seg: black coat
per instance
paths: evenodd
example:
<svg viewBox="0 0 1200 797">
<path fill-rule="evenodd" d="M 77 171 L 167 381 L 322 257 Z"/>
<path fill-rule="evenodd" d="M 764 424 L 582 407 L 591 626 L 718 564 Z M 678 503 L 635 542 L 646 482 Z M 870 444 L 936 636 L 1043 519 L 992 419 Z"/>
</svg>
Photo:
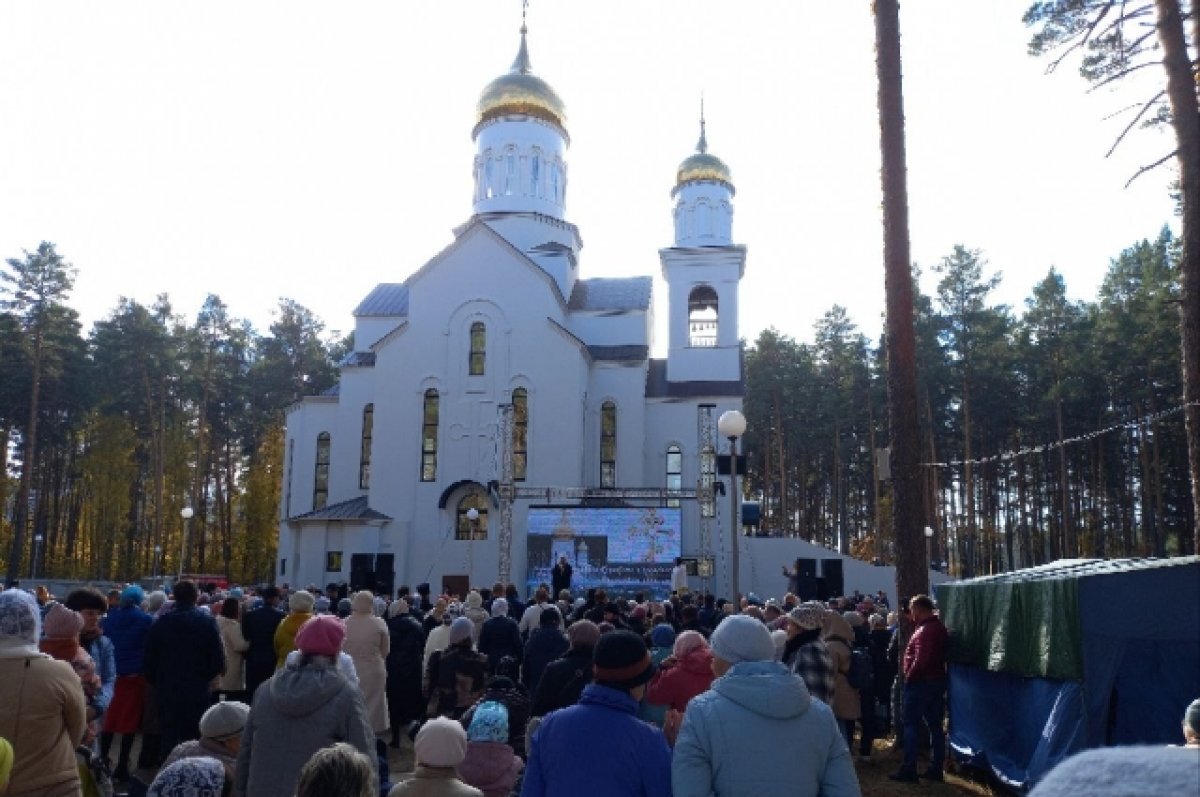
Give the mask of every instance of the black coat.
<svg viewBox="0 0 1200 797">
<path fill-rule="evenodd" d="M 215 621 L 212 616 L 192 607 L 178 607 L 161 617 L 150 628 L 146 639 L 145 670 L 146 680 L 162 693 L 181 699 L 207 698 L 212 680 L 224 672 L 225 658 L 223 643 Z"/>
<path fill-rule="evenodd" d="M 548 665 L 543 673 L 533 700 L 532 716 L 544 716 L 554 710 L 574 705 L 578 702 L 583 690 L 592 680 L 593 671 L 592 667 L 593 653 L 592 648 L 571 648 L 564 656 Z"/>
<path fill-rule="evenodd" d="M 552 568 L 551 577 L 552 594 L 551 598 L 556 600 L 559 594 L 563 590 L 570 590 L 573 570 L 569 563 L 565 565 L 557 564 Z"/>
<path fill-rule="evenodd" d="M 422 690 L 423 649 L 425 637 L 421 626 L 412 615 L 398 615 L 387 620 L 390 639 L 390 647 L 386 662 L 387 677 L 386 686 L 390 719 L 394 727 L 422 717 L 425 706 Z"/>
<path fill-rule="evenodd" d="M 564 634 L 556 627 L 539 627 L 532 632 L 524 650 L 524 659 L 522 671 L 522 681 L 531 693 L 535 693 L 539 682 L 546 667 L 567 652 L 570 644 Z"/>
<path fill-rule="evenodd" d="M 497 666 L 503 657 L 510 656 L 520 662 L 523 657 L 523 645 L 517 623 L 509 616 L 491 617 L 483 623 L 478 642 L 478 650 L 488 657 L 489 667 L 492 672 L 497 671 Z"/>
</svg>

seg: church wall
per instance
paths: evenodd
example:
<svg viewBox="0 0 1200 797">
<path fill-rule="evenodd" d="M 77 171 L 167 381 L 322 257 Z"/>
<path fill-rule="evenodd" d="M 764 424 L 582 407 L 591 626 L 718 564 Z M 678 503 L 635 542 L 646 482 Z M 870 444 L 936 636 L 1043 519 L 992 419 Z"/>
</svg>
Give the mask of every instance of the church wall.
<svg viewBox="0 0 1200 797">
<path fill-rule="evenodd" d="M 642 363 L 626 365 L 601 362 L 593 365 L 587 404 L 587 436 L 585 472 L 588 486 L 601 486 L 600 448 L 601 432 L 601 410 L 604 403 L 610 400 L 615 403 L 617 424 L 616 443 L 616 487 L 642 487 L 645 422 L 645 403 L 644 399 L 645 367 Z"/>
<path fill-rule="evenodd" d="M 370 347 L 403 322 L 404 318 L 399 316 L 360 316 L 355 318 L 354 343 L 354 352 L 367 352 Z"/>
</svg>

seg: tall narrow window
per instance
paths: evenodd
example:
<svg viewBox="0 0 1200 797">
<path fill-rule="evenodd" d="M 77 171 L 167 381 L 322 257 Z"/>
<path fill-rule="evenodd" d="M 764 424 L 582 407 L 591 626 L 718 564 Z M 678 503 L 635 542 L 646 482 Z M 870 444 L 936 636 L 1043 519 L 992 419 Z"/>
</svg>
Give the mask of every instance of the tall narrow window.
<svg viewBox="0 0 1200 797">
<path fill-rule="evenodd" d="M 371 449 L 373 429 L 373 403 L 369 403 L 363 409 L 360 463 L 360 489 L 368 489 L 370 485 L 370 471 Z"/>
<path fill-rule="evenodd" d="M 438 434 L 439 400 L 437 389 L 428 389 L 424 395 L 422 433 L 422 448 L 421 481 L 430 482 L 436 481 Z"/>
<path fill-rule="evenodd" d="M 601 480 L 600 487 L 605 488 L 615 488 L 616 484 L 615 470 L 616 466 L 616 404 L 611 401 L 605 401 L 601 408 L 600 462 L 601 468 Z"/>
<path fill-rule="evenodd" d="M 487 540 L 487 514 L 488 510 L 487 501 L 484 495 L 478 492 L 470 492 L 458 502 L 456 513 L 456 540 Z M 471 509 L 477 510 L 478 515 L 473 521 L 468 514 Z"/>
<path fill-rule="evenodd" d="M 541 160 L 539 154 L 534 154 L 530 164 L 530 196 L 539 197 L 541 194 L 539 182 L 540 176 L 540 164 Z"/>
<path fill-rule="evenodd" d="M 706 284 L 695 287 L 690 293 L 688 299 L 689 347 L 716 347 L 718 340 L 718 297 L 714 289 Z"/>
<path fill-rule="evenodd" d="M 321 432 L 317 437 L 313 502 L 313 510 L 323 509 L 327 505 L 328 497 L 331 439 L 329 432 Z"/>
<path fill-rule="evenodd" d="M 292 486 L 295 475 L 293 467 L 295 444 L 295 439 L 288 439 L 287 453 L 286 476 L 287 480 L 286 484 L 285 511 L 285 516 L 290 518 L 292 515 L 291 503 L 292 505 Z"/>
<path fill-rule="evenodd" d="M 485 154 L 484 175 L 484 199 L 491 199 L 494 195 L 494 185 L 493 161 L 490 152 Z"/>
<path fill-rule="evenodd" d="M 505 158 L 505 174 L 504 195 L 512 195 L 516 186 L 517 180 L 517 166 L 516 157 L 513 152 L 508 152 Z"/>
<path fill-rule="evenodd" d="M 484 323 L 478 321 L 471 324 L 470 331 L 469 375 L 475 376 L 484 375 L 486 358 L 486 328 Z"/>
<path fill-rule="evenodd" d="M 668 448 L 666 454 L 666 488 L 669 493 L 679 493 L 682 489 L 682 452 L 680 446 L 672 444 Z M 680 500 L 676 498 L 668 498 L 666 506 L 676 508 L 680 506 Z"/>
<path fill-rule="evenodd" d="M 522 481 L 526 480 L 528 460 L 528 425 L 529 421 L 528 404 L 528 396 L 526 388 L 516 388 L 512 393 L 513 407 L 513 472 L 515 480 Z"/>
<path fill-rule="evenodd" d="M 551 192 L 552 199 L 557 203 L 561 201 L 559 193 L 560 175 L 560 168 L 558 163 L 554 162 L 551 166 L 551 177 L 552 181 Z"/>
</svg>

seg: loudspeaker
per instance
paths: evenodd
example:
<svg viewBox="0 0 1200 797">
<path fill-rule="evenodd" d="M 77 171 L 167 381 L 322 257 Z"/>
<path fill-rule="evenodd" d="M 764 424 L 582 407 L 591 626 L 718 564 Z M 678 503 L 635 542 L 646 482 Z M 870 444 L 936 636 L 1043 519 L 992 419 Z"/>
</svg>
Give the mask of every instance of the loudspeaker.
<svg viewBox="0 0 1200 797">
<path fill-rule="evenodd" d="M 797 575 L 802 577 L 817 578 L 817 560 L 814 558 L 801 558 L 796 560 Z"/>
<path fill-rule="evenodd" d="M 819 600 L 818 579 L 811 576 L 799 576 L 796 580 L 796 596 L 801 602 L 815 600 Z"/>
<path fill-rule="evenodd" d="M 394 554 L 378 554 L 375 560 L 375 579 L 377 591 L 392 596 L 395 589 Z"/>
<path fill-rule="evenodd" d="M 841 559 L 822 559 L 822 573 L 828 593 L 828 597 L 834 598 L 844 596 L 845 592 L 844 588 L 843 567 L 843 563 Z"/>
<path fill-rule="evenodd" d="M 358 554 L 351 555 L 350 590 L 355 591 L 366 589 L 371 590 L 375 587 L 374 564 L 374 556 L 370 554 Z"/>
</svg>

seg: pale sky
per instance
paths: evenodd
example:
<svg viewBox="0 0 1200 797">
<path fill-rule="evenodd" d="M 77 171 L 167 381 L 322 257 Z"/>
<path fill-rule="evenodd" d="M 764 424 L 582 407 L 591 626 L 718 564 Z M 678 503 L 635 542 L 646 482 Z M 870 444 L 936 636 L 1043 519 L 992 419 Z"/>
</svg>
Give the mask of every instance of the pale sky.
<svg viewBox="0 0 1200 797">
<path fill-rule="evenodd" d="M 12 258 L 48 239 L 80 270 L 73 302 L 88 328 L 126 295 L 147 303 L 166 291 L 176 311 L 192 319 L 209 291 L 264 331 L 279 297 L 288 295 L 317 312 L 331 330 L 349 331 L 353 307 L 378 282 L 402 281 L 446 245 L 471 212 L 474 108 L 481 88 L 510 67 L 518 45 L 520 0 L 145 2 L 5 0 L 0 11 L 0 257 Z M 672 244 L 670 193 L 677 164 L 695 148 L 700 94 L 705 94 L 710 150 L 730 165 L 736 189 L 733 238 L 750 250 L 741 295 L 741 335 L 752 341 L 768 325 L 806 341 L 821 314 L 838 302 L 871 337 L 880 329 L 883 306 L 878 137 L 873 23 L 868 0 L 534 0 L 528 13 L 532 68 L 565 99 L 570 137 L 567 209 L 583 235 L 582 276 L 659 275 L 658 249 Z M 1025 54 L 1029 33 L 1019 22 L 1028 0 L 909 0 L 901 8 L 913 259 L 927 269 L 960 243 L 981 250 L 1005 278 L 998 299 L 1018 306 L 1052 264 L 1064 273 L 1072 297 L 1093 299 L 1111 257 L 1174 220 L 1166 168 L 1123 187 L 1136 168 L 1174 149 L 1168 132 L 1137 132 L 1111 159 L 1103 157 L 1123 123 L 1104 117 L 1143 98 L 1139 91 L 1089 93 L 1072 66 L 1047 77 L 1044 61 Z M 665 350 L 665 286 L 657 282 L 658 352 Z"/>
</svg>

